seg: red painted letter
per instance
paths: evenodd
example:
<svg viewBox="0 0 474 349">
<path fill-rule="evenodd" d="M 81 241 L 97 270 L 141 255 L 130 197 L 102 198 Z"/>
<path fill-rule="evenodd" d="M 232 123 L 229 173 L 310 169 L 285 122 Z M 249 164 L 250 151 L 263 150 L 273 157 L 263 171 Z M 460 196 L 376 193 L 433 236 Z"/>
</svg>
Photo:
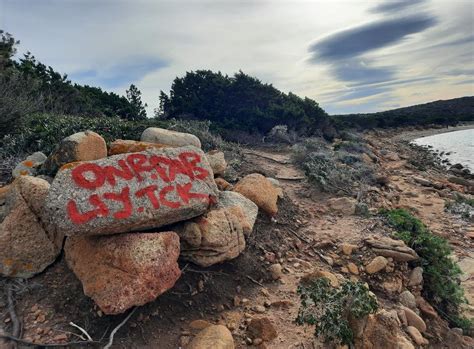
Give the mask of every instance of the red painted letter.
<svg viewBox="0 0 474 349">
<path fill-rule="evenodd" d="M 157 190 L 157 186 L 156 185 L 152 185 L 139 190 L 134 194 L 138 197 L 142 197 L 146 194 L 149 200 L 152 204 L 155 209 L 158 209 L 160 206 L 158 199 L 155 195 L 155 191 Z"/>
<path fill-rule="evenodd" d="M 89 201 L 92 205 L 96 207 L 96 208 L 90 211 L 84 213 L 80 213 L 74 200 L 70 200 L 67 205 L 67 211 L 70 218 L 73 223 L 78 224 L 82 224 L 87 222 L 97 217 L 103 217 L 108 215 L 108 210 L 107 206 L 103 203 L 97 194 L 94 194 L 89 197 Z"/>
<path fill-rule="evenodd" d="M 160 191 L 159 195 L 161 203 L 165 205 L 166 206 L 173 208 L 178 208 L 182 205 L 178 202 L 173 202 L 166 199 L 166 196 L 168 192 L 173 191 L 174 187 L 170 185 L 165 187 Z"/>
<path fill-rule="evenodd" d="M 71 173 L 73 179 L 76 184 L 81 187 L 88 189 L 95 189 L 100 187 L 104 184 L 105 178 L 102 168 L 100 166 L 93 163 L 84 163 L 74 168 Z M 87 179 L 84 174 L 87 172 L 90 172 L 94 174 L 94 179 Z"/>
<path fill-rule="evenodd" d="M 117 201 L 122 202 L 123 206 L 122 210 L 115 213 L 114 212 L 114 217 L 118 219 L 124 219 L 130 217 L 132 213 L 132 204 L 129 195 L 130 191 L 129 187 L 124 187 L 120 193 L 121 194 L 109 193 L 104 193 L 104 198 L 109 200 L 113 200 Z"/>
</svg>

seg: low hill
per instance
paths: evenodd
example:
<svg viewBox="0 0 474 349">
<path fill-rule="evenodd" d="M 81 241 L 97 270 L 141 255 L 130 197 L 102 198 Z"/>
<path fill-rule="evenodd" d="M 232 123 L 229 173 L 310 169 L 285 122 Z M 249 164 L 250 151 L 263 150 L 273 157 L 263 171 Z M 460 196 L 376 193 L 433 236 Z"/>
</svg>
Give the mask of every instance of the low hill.
<svg viewBox="0 0 474 349">
<path fill-rule="evenodd" d="M 428 103 L 390 110 L 381 112 L 361 114 L 334 115 L 330 117 L 339 127 L 364 129 L 371 128 L 383 128 L 407 126 L 426 125 L 434 124 L 443 125 L 453 125 L 461 122 L 474 121 L 474 96 L 463 97 L 447 100 L 441 100 Z"/>
</svg>

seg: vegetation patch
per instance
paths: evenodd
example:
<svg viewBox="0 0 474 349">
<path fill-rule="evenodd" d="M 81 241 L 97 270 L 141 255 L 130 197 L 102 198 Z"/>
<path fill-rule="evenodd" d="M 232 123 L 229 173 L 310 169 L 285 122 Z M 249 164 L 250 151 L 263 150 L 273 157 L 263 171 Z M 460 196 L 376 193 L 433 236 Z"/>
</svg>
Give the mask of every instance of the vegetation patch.
<svg viewBox="0 0 474 349">
<path fill-rule="evenodd" d="M 315 332 L 315 337 L 322 336 L 326 342 L 333 342 L 350 345 L 354 340 L 354 335 L 349 323 L 351 319 L 359 319 L 364 317 L 371 313 L 375 313 L 378 308 L 377 300 L 361 282 L 345 281 L 340 288 L 333 288 L 327 278 L 317 278 L 298 286 L 298 293 L 300 296 L 301 304 L 296 321 L 299 325 L 307 324 L 316 325 Z"/>
<path fill-rule="evenodd" d="M 396 209 L 392 210 L 386 210 L 381 213 L 387 218 L 388 224 L 392 226 L 396 231 L 395 235 L 402 240 L 410 247 L 414 249 L 420 257 L 419 261 L 413 262 L 423 268 L 424 281 L 423 292 L 423 296 L 435 307 L 439 314 L 449 322 L 452 326 L 461 328 L 467 331 L 472 325 L 472 321 L 462 316 L 461 306 L 467 302 L 462 289 L 459 278 L 462 273 L 458 265 L 451 257 L 451 249 L 446 239 L 432 234 L 422 222 L 407 211 L 403 209 Z"/>
<path fill-rule="evenodd" d="M 466 197 L 460 194 L 456 193 L 454 200 L 450 200 L 446 201 L 445 206 L 445 210 L 451 213 L 459 215 L 466 220 L 474 220 L 474 199 Z"/>
</svg>

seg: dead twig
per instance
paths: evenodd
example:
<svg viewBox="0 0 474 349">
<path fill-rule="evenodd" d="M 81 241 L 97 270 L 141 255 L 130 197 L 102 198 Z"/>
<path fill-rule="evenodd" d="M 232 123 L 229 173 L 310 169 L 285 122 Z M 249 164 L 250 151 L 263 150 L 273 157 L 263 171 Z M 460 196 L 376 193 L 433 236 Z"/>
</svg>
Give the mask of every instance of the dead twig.
<svg viewBox="0 0 474 349">
<path fill-rule="evenodd" d="M 78 329 L 86 336 L 87 340 L 91 341 L 93 340 L 86 330 L 84 329 L 72 322 L 71 322 L 68 324 Z"/>
<path fill-rule="evenodd" d="M 310 242 L 312 241 L 307 240 L 306 238 L 301 236 L 295 231 L 291 229 L 288 229 L 288 231 L 289 231 L 295 236 L 302 241 L 308 244 L 312 243 Z"/>
<path fill-rule="evenodd" d="M 247 275 L 246 277 L 251 281 L 256 284 L 264 288 L 266 287 L 261 283 L 251 277 L 252 276 Z"/>
<path fill-rule="evenodd" d="M 107 344 L 103 349 L 108 349 L 112 346 L 114 337 L 116 333 L 130 318 L 134 313 L 136 311 L 137 307 L 135 307 L 127 316 L 126 318 L 113 329 L 109 337 L 109 340 Z"/>
</svg>

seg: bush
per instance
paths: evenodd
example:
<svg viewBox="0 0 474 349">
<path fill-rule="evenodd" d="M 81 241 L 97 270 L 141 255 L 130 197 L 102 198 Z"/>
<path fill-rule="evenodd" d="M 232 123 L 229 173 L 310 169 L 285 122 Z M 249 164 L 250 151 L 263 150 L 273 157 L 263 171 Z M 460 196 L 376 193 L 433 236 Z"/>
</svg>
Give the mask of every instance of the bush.
<svg viewBox="0 0 474 349">
<path fill-rule="evenodd" d="M 434 306 L 441 316 L 447 320 L 452 326 L 462 328 L 467 331 L 472 326 L 471 321 L 461 315 L 461 306 L 467 302 L 460 284 L 459 278 L 462 273 L 458 265 L 450 257 L 452 251 L 448 243 L 444 238 L 431 234 L 427 228 L 420 220 L 413 216 L 407 211 L 403 209 L 397 209 L 382 212 L 387 219 L 388 223 L 397 231 L 395 235 L 416 251 L 420 257 L 420 260 L 413 263 L 423 267 L 424 273 L 424 279 L 423 296 Z"/>
<path fill-rule="evenodd" d="M 371 313 L 375 313 L 378 307 L 376 299 L 361 282 L 345 281 L 340 288 L 333 288 L 327 278 L 319 278 L 310 281 L 308 284 L 301 284 L 298 288 L 298 293 L 300 296 L 301 304 L 296 321 L 299 325 L 307 324 L 316 325 L 315 336 L 323 336 L 325 341 L 336 342 L 349 345 L 353 342 L 354 336 L 349 324 L 350 319 L 357 319 L 362 318 Z"/>
</svg>

